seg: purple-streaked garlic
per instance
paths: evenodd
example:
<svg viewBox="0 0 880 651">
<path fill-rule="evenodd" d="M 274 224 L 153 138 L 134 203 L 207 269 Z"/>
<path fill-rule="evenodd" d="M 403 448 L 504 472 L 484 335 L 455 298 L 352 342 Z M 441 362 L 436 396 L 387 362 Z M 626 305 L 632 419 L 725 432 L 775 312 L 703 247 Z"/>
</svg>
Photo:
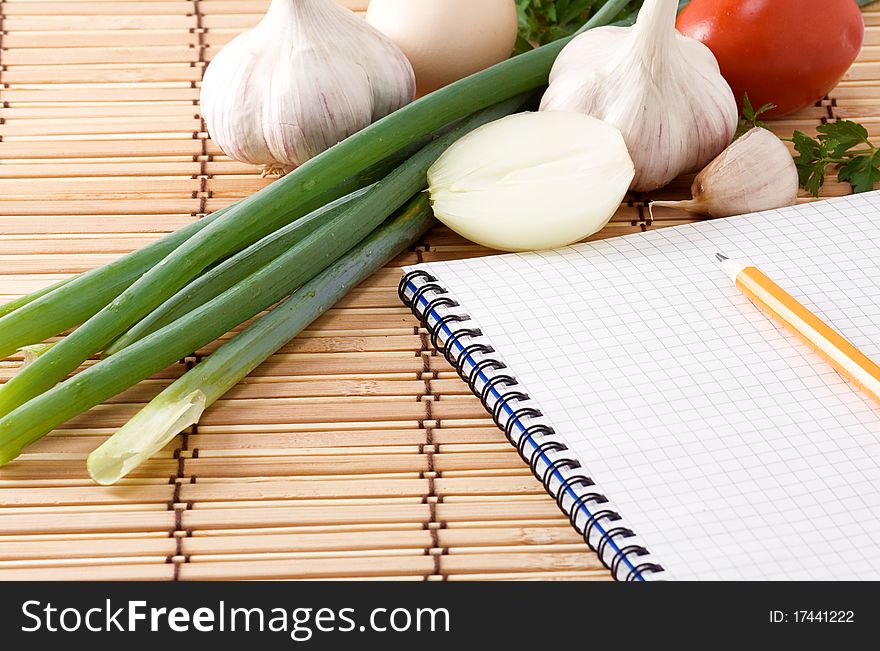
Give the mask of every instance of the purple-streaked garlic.
<svg viewBox="0 0 880 651">
<path fill-rule="evenodd" d="M 265 16 L 254 28 L 241 34 L 220 50 L 206 70 L 201 90 L 201 107 L 210 135 L 224 153 L 235 160 L 264 167 L 264 174 L 283 174 L 386 115 L 413 101 L 416 83 L 410 63 L 398 47 L 356 15 L 331 0 L 273 0 Z"/>
<path fill-rule="evenodd" d="M 799 180 L 795 163 L 787 146 L 774 134 L 763 128 L 753 128 L 735 141 L 697 175 L 691 187 L 693 199 L 684 201 L 656 201 L 651 203 L 651 207 L 670 207 L 715 217 L 725 217 L 781 208 L 795 204 L 798 196 Z"/>
<path fill-rule="evenodd" d="M 716 156 L 731 142 L 737 126 L 738 108 L 733 93 L 721 74 L 715 57 L 705 45 L 678 33 L 674 27 L 679 0 L 646 0 L 633 27 L 603 27 L 591 30 L 577 37 L 562 50 L 551 72 L 550 85 L 542 101 L 541 110 L 581 112 L 609 123 L 622 131 L 637 172 L 631 188 L 638 191 L 651 191 L 664 186 L 683 173 L 699 170 Z"/>
</svg>

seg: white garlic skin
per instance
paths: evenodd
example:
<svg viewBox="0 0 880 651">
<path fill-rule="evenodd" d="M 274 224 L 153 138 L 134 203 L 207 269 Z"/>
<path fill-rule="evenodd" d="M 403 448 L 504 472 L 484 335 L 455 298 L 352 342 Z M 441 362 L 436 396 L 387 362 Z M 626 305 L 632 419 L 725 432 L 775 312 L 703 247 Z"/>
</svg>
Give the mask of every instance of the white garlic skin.
<svg viewBox="0 0 880 651">
<path fill-rule="evenodd" d="M 787 207 L 796 204 L 799 190 L 799 180 L 796 166 L 788 147 L 774 134 L 763 128 L 753 128 L 735 141 L 697 175 L 692 186 L 693 200 L 674 202 L 660 201 L 652 202 L 651 207 L 665 207 L 676 208 L 713 217 L 726 217 Z"/>
<path fill-rule="evenodd" d="M 738 121 L 738 106 L 730 87 L 721 75 L 717 61 L 711 51 L 700 42 L 683 36 L 674 29 L 678 0 L 646 0 L 633 27 L 599 27 L 578 36 L 559 54 L 550 76 L 550 85 L 542 101 L 541 110 L 577 111 L 615 125 L 623 134 L 636 168 L 632 190 L 651 191 L 665 186 L 681 174 L 701 169 L 732 141 Z"/>
<path fill-rule="evenodd" d="M 414 100 L 415 80 L 411 65 L 397 46 L 350 11 L 329 0 L 274 0 L 260 24 L 240 35 L 219 51 L 207 69 L 201 87 L 201 108 L 211 137 L 225 154 L 238 161 L 288 171 Z"/>
</svg>

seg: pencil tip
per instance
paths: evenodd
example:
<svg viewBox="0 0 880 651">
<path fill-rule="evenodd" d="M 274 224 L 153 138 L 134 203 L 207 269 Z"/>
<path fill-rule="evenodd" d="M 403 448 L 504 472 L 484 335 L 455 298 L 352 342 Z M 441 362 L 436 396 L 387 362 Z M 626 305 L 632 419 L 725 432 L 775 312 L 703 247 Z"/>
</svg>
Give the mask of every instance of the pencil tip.
<svg viewBox="0 0 880 651">
<path fill-rule="evenodd" d="M 719 262 L 725 262 L 723 261 L 730 259 L 720 253 L 716 253 L 716 256 Z"/>
</svg>

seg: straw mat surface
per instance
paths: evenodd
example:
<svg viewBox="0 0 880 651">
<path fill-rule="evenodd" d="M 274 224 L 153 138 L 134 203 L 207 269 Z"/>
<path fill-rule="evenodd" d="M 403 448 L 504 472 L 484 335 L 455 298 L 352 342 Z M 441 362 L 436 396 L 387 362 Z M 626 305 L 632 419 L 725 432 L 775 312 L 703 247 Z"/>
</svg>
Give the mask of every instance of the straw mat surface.
<svg viewBox="0 0 880 651">
<path fill-rule="evenodd" d="M 62 427 L 0 471 L 0 579 L 137 579 L 388 578 L 418 580 L 505 579 L 610 579 L 609 574 L 576 534 L 445 360 L 433 353 L 426 335 L 395 295 L 401 264 L 490 254 L 440 227 L 355 291 L 206 413 L 202 422 L 117 487 L 97 487 L 86 477 L 85 456 L 163 387 L 209 351 L 202 351 Z M 118 257 L 266 185 L 254 168 L 229 160 L 210 142 L 198 108 L 198 88 L 205 66 L 226 42 L 259 19 L 268 0 L 6 0 L 0 2 L 0 297 L 3 302 Z M 824 120 L 858 118 L 880 139 L 880 11 L 870 11 L 865 52 L 839 88 L 817 106 L 773 126 L 782 135 L 796 128 L 811 132 Z M 652 223 L 643 197 L 632 197 L 599 237 L 608 237 L 692 221 L 685 213 L 657 209 Z M 21 360 L 0 361 L 0 378 L 9 378 Z M 685 179 L 662 194 L 683 198 L 690 183 Z M 830 182 L 826 195 L 844 194 L 849 188 Z M 362 9 L 367 0 L 346 0 L 350 7 Z"/>
</svg>

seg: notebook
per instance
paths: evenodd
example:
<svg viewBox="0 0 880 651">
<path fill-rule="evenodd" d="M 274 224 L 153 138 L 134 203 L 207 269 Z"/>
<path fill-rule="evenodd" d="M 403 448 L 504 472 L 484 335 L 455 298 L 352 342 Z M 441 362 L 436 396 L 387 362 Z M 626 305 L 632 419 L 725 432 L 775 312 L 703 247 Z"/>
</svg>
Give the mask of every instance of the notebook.
<svg viewBox="0 0 880 651">
<path fill-rule="evenodd" d="M 399 293 L 432 335 L 432 344 L 454 365 L 578 531 L 619 580 L 644 580 L 880 579 L 880 408 L 808 347 L 753 305 L 721 270 L 715 252 L 754 264 L 876 361 L 880 356 L 880 191 L 745 216 L 657 230 L 550 251 L 419 265 L 406 269 Z"/>
</svg>

